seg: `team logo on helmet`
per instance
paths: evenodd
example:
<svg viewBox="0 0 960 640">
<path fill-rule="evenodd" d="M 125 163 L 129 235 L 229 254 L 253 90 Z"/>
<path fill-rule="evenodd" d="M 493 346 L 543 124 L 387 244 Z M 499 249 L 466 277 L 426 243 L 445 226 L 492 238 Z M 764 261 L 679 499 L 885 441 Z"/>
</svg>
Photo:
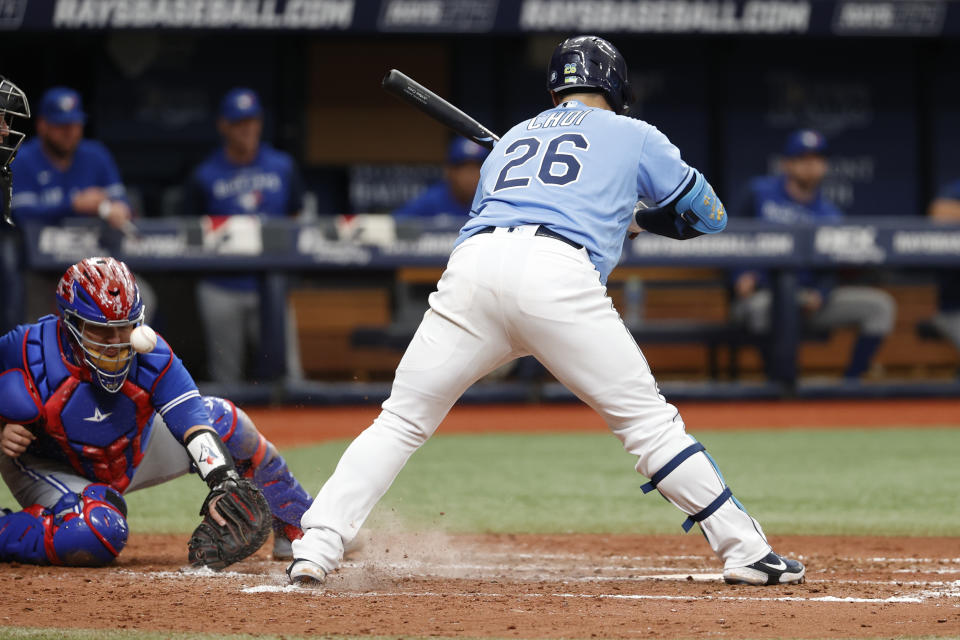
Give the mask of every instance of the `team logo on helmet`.
<svg viewBox="0 0 960 640">
<path fill-rule="evenodd" d="M 254 100 L 252 95 L 248 93 L 243 93 L 238 96 L 236 105 L 238 109 L 244 110 L 248 110 L 253 106 Z"/>
<path fill-rule="evenodd" d="M 58 106 L 62 112 L 67 112 L 72 111 L 76 106 L 76 100 L 75 96 L 69 95 L 65 95 L 60 98 L 58 102 Z"/>
<path fill-rule="evenodd" d="M 585 35 L 569 38 L 558 45 L 552 54 L 548 68 L 548 77 L 547 90 L 564 93 L 580 89 L 602 93 L 613 111 L 622 114 L 633 100 L 633 94 L 629 86 L 626 61 L 612 44 L 600 37 Z"/>
</svg>

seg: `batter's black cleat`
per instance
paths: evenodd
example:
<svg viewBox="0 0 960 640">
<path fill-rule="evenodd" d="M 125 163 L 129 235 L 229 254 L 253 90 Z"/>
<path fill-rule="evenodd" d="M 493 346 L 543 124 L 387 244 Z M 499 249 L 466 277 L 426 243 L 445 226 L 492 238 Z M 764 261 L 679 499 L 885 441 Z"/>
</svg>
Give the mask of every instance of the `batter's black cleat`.
<svg viewBox="0 0 960 640">
<path fill-rule="evenodd" d="M 795 560 L 782 557 L 771 551 L 767 556 L 756 562 L 747 566 L 725 569 L 723 575 L 725 582 L 729 584 L 764 585 L 791 584 L 798 584 L 804 582 L 805 570 L 804 565 Z"/>
<path fill-rule="evenodd" d="M 312 587 L 322 587 L 325 581 L 326 571 L 317 564 L 309 560 L 303 559 L 295 559 L 286 570 L 291 584 Z"/>
</svg>

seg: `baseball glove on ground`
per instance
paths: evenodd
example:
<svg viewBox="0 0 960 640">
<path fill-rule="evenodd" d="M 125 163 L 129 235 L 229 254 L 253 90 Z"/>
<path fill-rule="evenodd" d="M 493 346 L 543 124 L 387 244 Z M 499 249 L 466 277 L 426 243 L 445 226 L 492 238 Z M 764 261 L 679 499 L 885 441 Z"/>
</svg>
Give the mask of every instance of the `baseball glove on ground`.
<svg viewBox="0 0 960 640">
<path fill-rule="evenodd" d="M 253 554 L 264 544 L 271 530 L 272 518 L 269 506 L 261 492 L 254 484 L 245 478 L 233 477 L 225 480 L 212 489 L 205 500 L 200 512 L 204 519 L 193 533 L 188 544 L 190 563 L 195 566 L 206 566 L 216 570 L 220 570 Z M 227 521 L 225 526 L 219 525 L 209 513 L 209 504 L 218 497 L 214 509 Z"/>
</svg>

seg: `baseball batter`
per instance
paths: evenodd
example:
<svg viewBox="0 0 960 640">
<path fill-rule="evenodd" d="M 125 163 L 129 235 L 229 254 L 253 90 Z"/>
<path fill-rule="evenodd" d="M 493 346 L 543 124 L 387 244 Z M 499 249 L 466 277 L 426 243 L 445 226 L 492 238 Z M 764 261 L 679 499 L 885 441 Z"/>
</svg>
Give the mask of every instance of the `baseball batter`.
<svg viewBox="0 0 960 640">
<path fill-rule="evenodd" d="M 677 409 L 663 399 L 644 357 L 606 295 L 605 280 L 619 259 L 626 233 L 643 230 L 681 239 L 722 231 L 727 221 L 723 206 L 701 173 L 684 163 L 677 148 L 654 126 L 622 115 L 631 100 L 625 60 L 608 41 L 584 35 L 563 41 L 554 52 L 547 73 L 554 107 L 510 129 L 484 162 L 470 220 L 465 224 L 421 324 L 398 367 L 391 394 L 377 419 L 347 448 L 336 469 L 301 520 L 306 535 L 293 543 L 294 560 L 287 570 L 292 582 L 319 583 L 340 564 L 344 550 L 413 452 L 429 438 L 461 394 L 481 376 L 515 358 L 531 354 L 603 418 L 628 452 L 637 456 L 636 470 L 652 480 L 642 488 L 646 494 L 655 488 L 688 516 L 684 530 L 699 522 L 709 544 L 724 563 L 724 579 L 730 583 L 771 584 L 801 582 L 805 576 L 803 564 L 774 554 L 758 523 L 737 503 L 705 448 L 688 435 Z M 655 206 L 634 211 L 638 198 Z"/>
<path fill-rule="evenodd" d="M 264 524 L 257 528 L 260 546 L 268 534 L 272 518 L 275 557 L 291 558 L 290 539 L 300 536 L 299 520 L 311 501 L 273 445 L 261 435 L 248 416 L 227 399 L 201 396 L 188 372 L 166 342 L 142 325 L 144 307 L 134 278 L 125 264 L 112 258 L 88 258 L 68 268 L 58 284 L 56 298 L 60 313 L 17 328 L 0 338 L 0 475 L 23 510 L 0 509 L 0 561 L 69 565 L 102 565 L 110 562 L 124 549 L 128 534 L 124 494 L 196 471 L 212 490 L 202 509 L 217 525 L 207 529 L 213 538 L 191 539 L 190 561 L 219 568 L 241 557 L 220 553 L 250 541 L 244 524 L 227 528 L 223 505 L 236 501 L 239 513 Z"/>
</svg>

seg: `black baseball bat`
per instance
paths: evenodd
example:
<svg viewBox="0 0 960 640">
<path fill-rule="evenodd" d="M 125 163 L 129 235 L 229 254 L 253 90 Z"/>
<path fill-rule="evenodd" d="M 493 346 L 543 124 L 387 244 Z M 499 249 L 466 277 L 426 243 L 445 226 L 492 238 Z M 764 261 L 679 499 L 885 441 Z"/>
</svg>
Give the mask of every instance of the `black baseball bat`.
<svg viewBox="0 0 960 640">
<path fill-rule="evenodd" d="M 382 82 L 383 88 L 460 134 L 491 150 L 500 137 L 455 106 L 396 69 L 391 69 L 385 76 Z"/>
</svg>

